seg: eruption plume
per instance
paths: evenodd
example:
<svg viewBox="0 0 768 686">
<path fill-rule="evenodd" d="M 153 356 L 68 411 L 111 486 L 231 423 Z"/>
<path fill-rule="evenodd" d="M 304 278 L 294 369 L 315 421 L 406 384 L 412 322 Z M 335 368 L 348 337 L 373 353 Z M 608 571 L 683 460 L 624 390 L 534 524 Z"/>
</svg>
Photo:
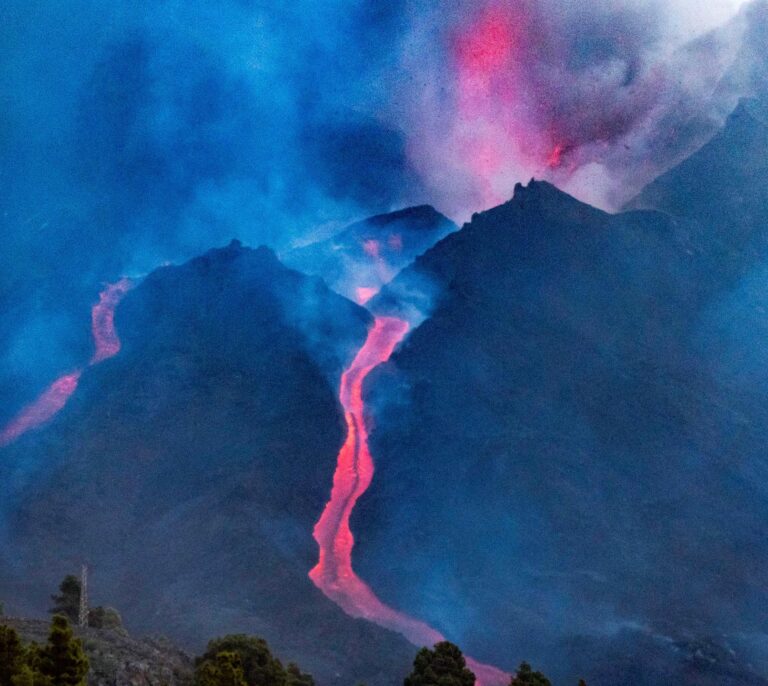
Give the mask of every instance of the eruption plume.
<svg viewBox="0 0 768 686">
<path fill-rule="evenodd" d="M 77 369 L 58 378 L 35 400 L 20 411 L 0 433 L 0 447 L 6 446 L 28 431 L 44 424 L 60 411 L 77 388 L 83 369 Z M 88 366 L 92 366 L 117 354 L 120 349 L 120 342 L 114 326 L 114 312 L 120 301 L 133 284 L 129 279 L 123 278 L 113 284 L 108 284 L 99 295 L 99 300 L 92 308 L 91 312 L 93 341 L 95 350 Z"/>
</svg>

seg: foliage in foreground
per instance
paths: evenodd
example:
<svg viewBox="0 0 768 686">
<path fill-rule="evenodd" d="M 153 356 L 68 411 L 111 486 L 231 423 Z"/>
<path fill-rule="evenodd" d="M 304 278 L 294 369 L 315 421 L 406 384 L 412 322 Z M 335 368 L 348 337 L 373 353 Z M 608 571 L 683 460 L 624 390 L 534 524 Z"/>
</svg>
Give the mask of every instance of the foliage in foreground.
<svg viewBox="0 0 768 686">
<path fill-rule="evenodd" d="M 80 640 L 74 637 L 68 620 L 76 621 L 79 613 L 81 589 L 80 580 L 71 575 L 64 578 L 56 595 L 51 597 L 54 602 L 52 622 L 47 644 L 40 646 L 34 643 L 25 646 L 13 628 L 0 625 L 0 686 L 85 686 L 89 665 Z M 194 686 L 314 686 L 313 677 L 293 663 L 284 664 L 272 653 L 265 639 L 243 634 L 231 634 L 209 641 L 205 652 L 194 662 Z M 475 674 L 468 668 L 461 650 L 453 643 L 442 641 L 429 648 L 421 648 L 416 654 L 411 673 L 404 679 L 404 686 L 475 686 Z M 93 628 L 123 631 L 119 613 L 112 608 L 96 607 L 88 612 L 88 625 Z M 511 675 L 509 686 L 551 686 L 549 679 L 523 661 L 515 674 Z M 578 686 L 587 686 L 582 679 Z"/>
<path fill-rule="evenodd" d="M 34 643 L 24 646 L 15 630 L 7 626 L 0 626 L 0 686 L 85 686 L 89 665 L 80 640 L 74 637 L 67 618 L 63 615 L 55 615 L 52 619 L 51 627 L 47 643 L 41 646 Z"/>
<path fill-rule="evenodd" d="M 435 644 L 433 651 L 423 647 L 417 654 L 413 664 L 413 671 L 404 679 L 404 686 L 475 686 L 475 675 L 467 668 L 465 659 L 460 649 L 455 645 L 446 641 Z M 540 671 L 534 671 L 528 662 L 522 662 L 516 673 L 511 676 L 510 686 L 551 686 L 551 682 Z M 578 686 L 586 686 L 585 682 L 581 679 Z"/>
<path fill-rule="evenodd" d="M 272 655 L 267 642 L 263 639 L 242 634 L 233 634 L 210 641 L 204 654 L 195 660 L 195 686 L 315 686 L 312 676 L 302 672 L 298 666 L 290 662 L 285 668 L 279 659 Z"/>
</svg>

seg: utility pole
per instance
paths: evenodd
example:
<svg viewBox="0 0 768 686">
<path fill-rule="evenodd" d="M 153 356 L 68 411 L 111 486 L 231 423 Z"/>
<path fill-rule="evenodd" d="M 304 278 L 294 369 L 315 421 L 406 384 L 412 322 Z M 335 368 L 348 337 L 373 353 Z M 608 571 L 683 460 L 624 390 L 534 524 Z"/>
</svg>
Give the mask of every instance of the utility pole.
<svg viewBox="0 0 768 686">
<path fill-rule="evenodd" d="M 87 574 L 88 572 L 87 565 L 83 564 L 81 570 L 81 582 L 79 610 L 78 619 L 78 623 L 80 627 L 86 627 L 88 624 L 88 616 L 89 612 L 87 586 Z"/>
</svg>

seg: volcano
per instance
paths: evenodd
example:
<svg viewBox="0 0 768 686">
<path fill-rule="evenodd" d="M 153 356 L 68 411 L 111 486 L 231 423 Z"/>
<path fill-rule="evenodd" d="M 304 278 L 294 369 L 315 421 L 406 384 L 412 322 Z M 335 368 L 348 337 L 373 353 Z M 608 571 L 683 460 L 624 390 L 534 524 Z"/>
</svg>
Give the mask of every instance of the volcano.
<svg viewBox="0 0 768 686">
<path fill-rule="evenodd" d="M 351 361 L 373 322 L 368 312 L 329 290 L 321 281 L 285 268 L 268 248 L 249 249 L 235 242 L 179 266 L 168 266 L 151 273 L 123 299 L 114 316 L 122 348 L 114 356 L 83 371 L 77 391 L 49 424 L 2 449 L 3 559 L 0 581 L 9 612 L 30 615 L 46 609 L 47 590 L 56 586 L 62 574 L 85 559 L 89 563 L 93 599 L 117 605 L 133 632 L 162 632 L 198 651 L 211 636 L 239 631 L 264 635 L 280 656 L 298 661 L 324 685 L 362 680 L 378 685 L 405 671 L 414 650 L 403 638 L 361 620 L 351 619 L 312 584 L 306 573 L 316 562 L 317 548 L 311 532 L 330 490 L 336 455 L 344 437 L 344 421 L 334 393 L 343 368 Z"/>
<path fill-rule="evenodd" d="M 374 313 L 395 314 L 412 282 L 431 281 L 437 293 L 431 315 L 370 379 L 368 402 L 373 411 L 370 447 L 381 467 L 355 512 L 357 570 L 389 605 L 401 607 L 451 635 L 472 655 L 511 668 L 503 656 L 532 659 L 557 680 L 620 683 L 628 671 L 643 673 L 643 684 L 765 683 L 749 666 L 759 650 L 749 637 L 762 630 L 768 552 L 762 533 L 766 482 L 761 467 L 768 405 L 759 373 L 765 362 L 749 310 L 743 311 L 745 294 L 764 304 L 756 274 L 745 283 L 733 277 L 754 265 L 754 254 L 724 243 L 720 225 L 705 218 L 636 211 L 612 215 L 585 205 L 548 184 L 536 181 L 517 187 L 512 201 L 483 213 L 423 255 L 369 304 Z M 716 634 L 717 657 L 709 665 L 694 658 L 697 648 Z M 751 244 L 765 240 L 765 224 L 752 225 Z M 704 186 L 697 197 L 717 198 L 718 188 Z M 734 268 L 717 269 L 727 254 Z"/>
<path fill-rule="evenodd" d="M 59 377 L 34 401 L 23 408 L 0 432 L 0 447 L 9 444 L 28 431 L 42 426 L 64 407 L 70 397 L 76 391 L 83 369 L 78 369 Z M 114 312 L 121 299 L 132 286 L 132 281 L 124 278 L 113 284 L 108 284 L 99 296 L 99 300 L 92 308 L 92 329 L 94 352 L 89 364 L 93 365 L 108 359 L 120 351 L 120 341 L 114 326 Z"/>
</svg>

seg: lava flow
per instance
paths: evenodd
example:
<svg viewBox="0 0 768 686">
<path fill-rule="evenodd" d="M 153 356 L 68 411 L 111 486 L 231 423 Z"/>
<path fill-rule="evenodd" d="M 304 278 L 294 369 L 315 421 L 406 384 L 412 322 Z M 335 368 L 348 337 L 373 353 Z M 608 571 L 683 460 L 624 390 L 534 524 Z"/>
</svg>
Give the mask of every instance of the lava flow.
<svg viewBox="0 0 768 686">
<path fill-rule="evenodd" d="M 362 388 L 365 378 L 376 366 L 387 361 L 398 343 L 404 338 L 410 327 L 406 321 L 393 317 L 376 317 L 373 328 L 349 367 L 342 373 L 339 396 L 345 415 L 347 435 L 338 455 L 330 499 L 314 528 L 313 535 L 319 546 L 319 562 L 308 574 L 316 586 L 350 616 L 362 618 L 399 633 L 416 646 L 431 646 L 446 639 L 441 633 L 425 623 L 385 605 L 364 581 L 357 576 L 352 567 L 352 553 L 354 538 L 349 525 L 351 513 L 357 501 L 370 485 L 375 469 L 369 448 Z M 498 669 L 467 657 L 467 665 L 475 673 L 478 686 L 496 686 L 509 683 L 511 676 Z"/>
<path fill-rule="evenodd" d="M 83 370 L 77 369 L 58 378 L 35 400 L 21 410 L 0 433 L 0 447 L 6 446 L 28 431 L 44 424 L 63 408 L 77 387 Z M 113 284 L 109 284 L 99 295 L 99 302 L 94 305 L 91 312 L 92 330 L 95 351 L 88 366 L 96 364 L 117 354 L 120 349 L 120 342 L 114 326 L 114 313 L 117 305 L 133 284 L 129 279 L 123 278 Z"/>
</svg>

